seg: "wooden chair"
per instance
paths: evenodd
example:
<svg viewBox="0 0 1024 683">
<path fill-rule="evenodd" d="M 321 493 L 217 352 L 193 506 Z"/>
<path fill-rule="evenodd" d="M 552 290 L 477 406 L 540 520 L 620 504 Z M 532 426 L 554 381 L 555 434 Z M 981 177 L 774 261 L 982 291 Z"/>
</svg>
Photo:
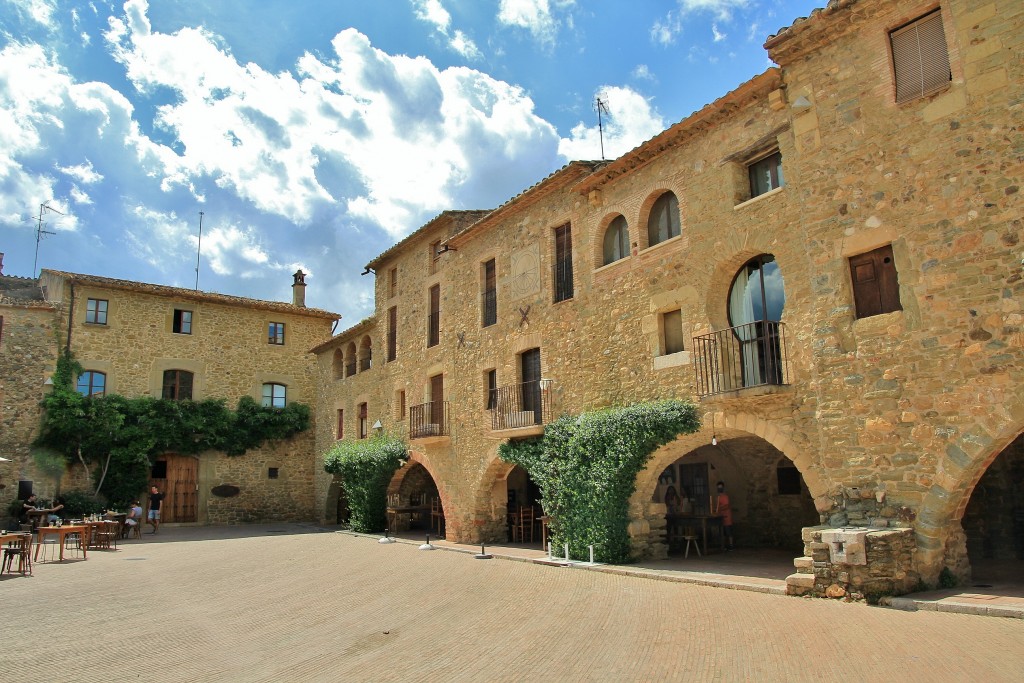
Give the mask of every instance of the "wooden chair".
<svg viewBox="0 0 1024 683">
<path fill-rule="evenodd" d="M 19 540 L 8 544 L 3 550 L 2 564 L 0 564 L 0 574 L 13 572 L 13 559 L 18 558 L 18 571 L 23 575 L 27 574 L 32 575 L 32 554 L 33 537 L 30 532 L 21 535 Z"/>
<path fill-rule="evenodd" d="M 444 535 L 443 531 L 445 519 L 441 502 L 439 498 L 435 498 L 431 500 L 431 529 L 434 530 L 436 524 L 436 528 L 438 537 L 443 537 Z"/>
<path fill-rule="evenodd" d="M 126 523 L 125 530 L 126 538 L 134 538 L 142 540 L 142 524 L 140 519 L 137 524 L 131 525 Z"/>
<path fill-rule="evenodd" d="M 534 529 L 536 517 L 534 508 L 531 506 L 521 508 L 518 514 L 518 534 L 515 534 L 520 542 L 526 542 L 533 543 L 534 539 Z"/>
</svg>

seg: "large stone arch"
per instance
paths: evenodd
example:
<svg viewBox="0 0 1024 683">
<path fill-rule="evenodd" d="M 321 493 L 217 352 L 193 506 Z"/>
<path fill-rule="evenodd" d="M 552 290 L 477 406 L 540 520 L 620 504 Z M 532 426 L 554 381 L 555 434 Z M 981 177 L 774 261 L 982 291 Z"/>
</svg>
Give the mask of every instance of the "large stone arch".
<svg viewBox="0 0 1024 683">
<path fill-rule="evenodd" d="M 679 458 L 703 446 L 710 444 L 713 437 L 723 440 L 741 437 L 757 436 L 770 444 L 788 458 L 799 471 L 819 513 L 828 512 L 832 506 L 832 499 L 829 495 L 829 483 L 822 475 L 813 454 L 798 446 L 781 426 L 756 415 L 744 412 L 724 411 L 704 414 L 702 429 L 692 434 L 685 434 L 656 450 L 645 467 L 637 476 L 636 489 L 629 502 L 629 531 L 633 544 L 634 555 L 641 557 L 657 554 L 651 546 L 658 541 L 652 533 L 652 528 L 656 529 L 663 523 L 666 510 L 664 504 L 652 502 L 661 472 Z"/>
<path fill-rule="evenodd" d="M 924 582 L 935 583 L 943 568 L 948 568 L 963 579 L 969 572 L 966 551 L 966 538 L 961 523 L 965 510 L 978 484 L 995 459 L 1019 437 L 1024 433 L 1024 425 L 1019 422 L 1005 425 L 994 434 L 990 434 L 981 423 L 977 423 L 964 430 L 959 440 L 948 445 L 944 454 L 938 459 L 932 486 L 922 500 L 914 525 L 917 544 L 916 564 Z M 1024 402 L 1017 400 L 1018 408 Z"/>
<path fill-rule="evenodd" d="M 507 498 L 503 486 L 515 466 L 500 459 L 498 455 L 498 445 L 494 445 L 488 454 L 487 464 L 474 489 L 472 501 L 472 513 L 475 527 L 478 531 L 478 538 L 474 541 L 506 542 L 507 528 L 505 521 L 507 514 Z"/>
<path fill-rule="evenodd" d="M 445 482 L 437 474 L 436 468 L 431 464 L 429 456 L 423 451 L 410 449 L 406 463 L 395 472 L 388 486 L 387 491 L 388 495 L 396 494 L 400 491 L 404 480 L 414 466 L 421 465 L 429 474 L 437 488 L 442 508 L 442 512 L 445 518 L 446 537 L 459 539 L 460 525 L 454 514 L 454 506 L 448 489 Z"/>
</svg>

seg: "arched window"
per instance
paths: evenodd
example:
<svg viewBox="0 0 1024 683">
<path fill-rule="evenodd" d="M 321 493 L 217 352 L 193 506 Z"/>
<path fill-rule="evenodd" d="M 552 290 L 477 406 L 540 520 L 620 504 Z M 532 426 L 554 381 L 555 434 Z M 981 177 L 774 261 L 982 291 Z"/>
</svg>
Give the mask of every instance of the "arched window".
<svg viewBox="0 0 1024 683">
<path fill-rule="evenodd" d="M 332 362 L 332 373 L 334 379 L 340 379 L 344 378 L 344 356 L 340 348 L 334 350 Z"/>
<path fill-rule="evenodd" d="M 674 193 L 669 191 L 664 193 L 655 201 L 648 218 L 648 246 L 652 246 L 677 236 L 681 235 L 678 199 Z"/>
<path fill-rule="evenodd" d="M 104 373 L 96 371 L 85 371 L 78 376 L 76 388 L 79 394 L 89 397 L 102 397 L 105 393 L 105 383 L 106 377 Z"/>
<path fill-rule="evenodd" d="M 629 244 L 628 226 L 626 220 L 621 214 L 611 221 L 605 233 L 603 245 L 603 265 L 607 265 L 630 255 Z"/>
<path fill-rule="evenodd" d="M 351 342 L 346 346 L 345 357 L 345 377 L 349 377 L 355 375 L 357 370 L 357 359 L 355 342 Z"/>
<path fill-rule="evenodd" d="M 743 377 L 743 386 L 755 386 L 765 384 L 783 384 L 782 352 L 779 329 L 785 302 L 784 282 L 778 264 L 771 254 L 762 254 L 747 262 L 737 274 L 730 289 L 728 307 L 730 324 L 736 337 L 740 342 Z"/>
<path fill-rule="evenodd" d="M 172 400 L 191 400 L 193 392 L 193 373 L 182 370 L 166 370 L 163 375 L 162 398 Z"/>
<path fill-rule="evenodd" d="M 371 339 L 367 334 L 361 341 L 359 352 L 359 371 L 362 372 L 370 369 L 372 361 L 372 344 Z"/>
<path fill-rule="evenodd" d="M 275 383 L 265 383 L 262 387 L 262 407 L 284 408 L 286 404 L 286 385 Z"/>
</svg>

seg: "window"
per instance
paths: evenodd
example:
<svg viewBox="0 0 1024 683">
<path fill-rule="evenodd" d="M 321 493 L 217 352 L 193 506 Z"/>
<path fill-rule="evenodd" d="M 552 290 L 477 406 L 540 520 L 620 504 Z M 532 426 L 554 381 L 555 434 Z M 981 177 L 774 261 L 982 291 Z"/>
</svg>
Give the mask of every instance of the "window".
<svg viewBox="0 0 1024 683">
<path fill-rule="evenodd" d="M 187 334 L 191 334 L 192 316 L 192 311 L 179 309 L 175 309 L 173 317 L 172 330 L 174 333 Z"/>
<path fill-rule="evenodd" d="M 682 352 L 684 349 L 681 310 L 677 309 L 662 314 L 662 322 L 664 346 L 663 347 L 665 355 Z"/>
<path fill-rule="evenodd" d="M 284 345 L 285 335 L 285 323 L 275 322 L 270 322 L 268 326 L 268 343 L 274 345 Z"/>
<path fill-rule="evenodd" d="M 107 324 L 108 301 L 106 300 L 88 298 L 87 300 L 86 317 L 86 323 L 98 324 L 103 325 Z"/>
<path fill-rule="evenodd" d="M 361 372 L 369 370 L 372 365 L 372 342 L 370 336 L 364 336 L 361 342 L 360 348 L 359 365 L 359 371 Z"/>
<path fill-rule="evenodd" d="M 429 273 L 433 274 L 437 273 L 440 267 L 439 260 L 440 262 L 440 240 L 432 242 L 430 245 L 429 262 Z"/>
<path fill-rule="evenodd" d="M 264 383 L 262 389 L 262 407 L 284 408 L 286 404 L 286 385 L 275 383 Z"/>
<path fill-rule="evenodd" d="M 574 294 L 573 282 L 571 226 L 567 224 L 555 229 L 555 262 L 553 271 L 554 285 L 554 302 L 557 303 L 572 298 Z"/>
<path fill-rule="evenodd" d="M 750 183 L 750 195 L 752 199 L 784 185 L 781 153 L 777 150 L 766 156 L 747 165 Z"/>
<path fill-rule="evenodd" d="M 396 419 L 403 420 L 406 416 L 406 395 L 404 390 L 397 390 L 395 393 L 395 415 Z"/>
<path fill-rule="evenodd" d="M 396 297 L 398 293 L 398 274 L 397 267 L 389 269 L 388 290 L 388 297 Z"/>
<path fill-rule="evenodd" d="M 345 377 L 350 377 L 356 374 L 357 366 L 357 349 L 354 341 L 348 344 L 345 355 Z"/>
<path fill-rule="evenodd" d="M 368 430 L 368 403 L 361 403 L 358 407 L 358 438 L 363 439 L 367 438 Z"/>
<path fill-rule="evenodd" d="M 335 380 L 344 378 L 344 355 L 341 349 L 335 349 L 333 353 L 332 364 L 332 375 Z"/>
<path fill-rule="evenodd" d="M 268 479 L 279 479 L 279 468 L 275 467 L 268 467 Z"/>
<path fill-rule="evenodd" d="M 603 245 L 603 258 L 602 265 L 606 265 L 622 259 L 629 256 L 629 238 L 627 221 L 623 216 L 619 215 L 610 223 L 605 233 Z"/>
<path fill-rule="evenodd" d="M 344 437 L 344 409 L 337 409 L 337 418 L 336 439 L 341 441 Z"/>
<path fill-rule="evenodd" d="M 429 307 L 428 326 L 427 347 L 433 347 L 439 345 L 439 320 L 440 312 L 439 308 L 440 294 L 440 285 L 433 285 L 429 291 Z"/>
<path fill-rule="evenodd" d="M 497 324 L 496 278 L 496 268 L 495 259 L 491 259 L 483 264 L 482 272 L 483 278 L 482 327 L 486 327 Z"/>
<path fill-rule="evenodd" d="M 940 10 L 936 10 L 894 31 L 890 35 L 896 91 L 895 100 L 899 103 L 917 98 L 940 89 L 950 82 L 952 78 L 946 41 L 943 28 Z"/>
<path fill-rule="evenodd" d="M 902 310 L 899 294 L 898 274 L 895 265 L 891 244 L 866 253 L 849 258 L 857 319 Z"/>
<path fill-rule="evenodd" d="M 497 393 L 498 393 L 496 369 L 491 369 L 485 372 L 486 392 L 485 406 L 487 410 L 494 410 L 497 406 Z"/>
<path fill-rule="evenodd" d="M 785 464 L 780 464 L 776 470 L 778 491 L 779 495 L 797 495 L 801 494 L 801 477 L 798 469 L 789 462 L 785 462 Z"/>
<path fill-rule="evenodd" d="M 105 393 L 105 373 L 94 371 L 85 371 L 79 375 L 76 388 L 79 394 L 89 397 L 102 397 Z"/>
<path fill-rule="evenodd" d="M 671 192 L 664 192 L 653 204 L 648 220 L 648 246 L 653 246 L 681 234 L 678 200 L 675 194 Z"/>
<path fill-rule="evenodd" d="M 191 400 L 193 393 L 193 373 L 182 370 L 166 370 L 163 375 L 162 398 L 170 400 Z"/>
<path fill-rule="evenodd" d="M 397 307 L 391 307 L 388 312 L 387 347 L 387 362 L 395 361 L 397 356 Z"/>
</svg>

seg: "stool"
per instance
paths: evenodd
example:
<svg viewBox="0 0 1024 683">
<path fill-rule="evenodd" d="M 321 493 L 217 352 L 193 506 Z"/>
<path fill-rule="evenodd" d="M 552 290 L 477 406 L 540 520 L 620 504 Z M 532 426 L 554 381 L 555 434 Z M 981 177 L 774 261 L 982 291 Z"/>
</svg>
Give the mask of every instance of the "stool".
<svg viewBox="0 0 1024 683">
<path fill-rule="evenodd" d="M 691 543 L 697 552 L 698 557 L 702 557 L 700 546 L 698 542 L 698 536 L 694 533 L 692 529 L 687 529 L 681 537 L 686 543 L 684 557 L 684 559 L 687 559 Z"/>
</svg>

